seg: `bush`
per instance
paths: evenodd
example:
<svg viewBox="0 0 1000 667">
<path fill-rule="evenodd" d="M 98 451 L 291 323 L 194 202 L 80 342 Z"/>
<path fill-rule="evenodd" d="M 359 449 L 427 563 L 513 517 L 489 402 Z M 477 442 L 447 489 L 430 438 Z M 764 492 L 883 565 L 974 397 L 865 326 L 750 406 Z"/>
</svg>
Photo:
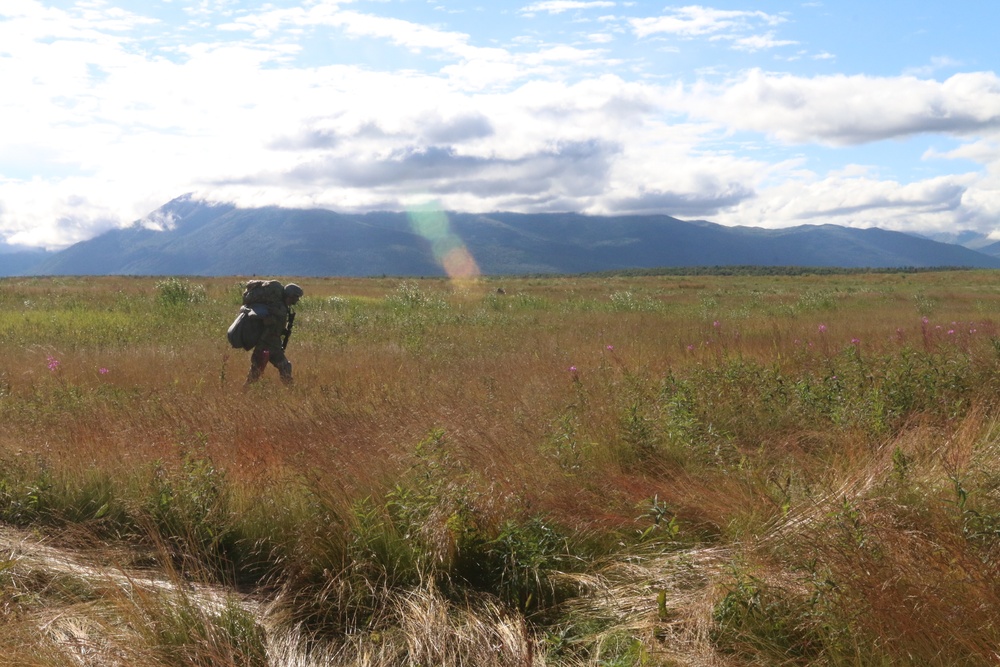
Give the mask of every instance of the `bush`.
<svg viewBox="0 0 1000 667">
<path fill-rule="evenodd" d="M 169 278 L 156 283 L 157 299 L 160 304 L 167 307 L 175 307 L 201 303 L 206 300 L 206 291 L 204 285 L 192 283 L 189 281 L 176 278 Z"/>
</svg>

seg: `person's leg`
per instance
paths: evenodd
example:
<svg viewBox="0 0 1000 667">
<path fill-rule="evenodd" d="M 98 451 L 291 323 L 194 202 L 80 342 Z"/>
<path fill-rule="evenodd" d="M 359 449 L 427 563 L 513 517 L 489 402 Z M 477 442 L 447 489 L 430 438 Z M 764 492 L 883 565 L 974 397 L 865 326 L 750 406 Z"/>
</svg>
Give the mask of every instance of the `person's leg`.
<svg viewBox="0 0 1000 667">
<path fill-rule="evenodd" d="M 280 377 L 284 384 L 289 385 L 293 384 L 292 371 L 292 365 L 289 360 L 285 359 L 284 363 L 279 369 Z"/>
<path fill-rule="evenodd" d="M 259 380 L 263 373 L 268 363 L 270 354 L 268 349 L 258 348 L 253 351 L 251 358 L 251 365 L 244 386 L 252 384 Z"/>
<path fill-rule="evenodd" d="M 272 353 L 270 357 L 270 363 L 278 369 L 281 380 L 287 385 L 292 384 L 292 365 L 280 348 Z"/>
</svg>

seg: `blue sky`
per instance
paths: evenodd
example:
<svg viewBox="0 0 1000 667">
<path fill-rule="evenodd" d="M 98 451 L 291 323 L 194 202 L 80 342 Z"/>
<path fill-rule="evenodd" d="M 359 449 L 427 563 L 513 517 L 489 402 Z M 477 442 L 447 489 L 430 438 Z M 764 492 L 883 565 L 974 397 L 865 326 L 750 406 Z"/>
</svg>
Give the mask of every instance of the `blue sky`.
<svg viewBox="0 0 1000 667">
<path fill-rule="evenodd" d="M 406 210 L 431 206 L 463 211 L 575 211 L 593 214 L 661 213 L 677 217 L 770 228 L 826 223 L 927 233 L 1000 232 L 1000 88 L 991 33 L 1000 22 L 1000 3 L 908 1 L 713 2 L 704 4 L 578 0 L 459 2 L 455 0 L 277 0 L 267 3 L 232 0 L 1 0 L 0 16 L 0 246 L 59 248 L 140 219 L 181 194 L 245 205 L 320 207 L 341 211 Z"/>
</svg>

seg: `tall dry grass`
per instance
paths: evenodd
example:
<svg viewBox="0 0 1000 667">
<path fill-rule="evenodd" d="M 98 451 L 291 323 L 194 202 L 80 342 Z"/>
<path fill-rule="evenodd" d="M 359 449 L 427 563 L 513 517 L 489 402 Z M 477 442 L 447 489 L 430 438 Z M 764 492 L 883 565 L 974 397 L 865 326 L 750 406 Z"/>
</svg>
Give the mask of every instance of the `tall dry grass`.
<svg viewBox="0 0 1000 667">
<path fill-rule="evenodd" d="M 104 636 L 103 660 L 129 646 L 128 664 L 308 664 L 310 651 L 330 664 L 992 664 L 996 639 L 994 551 L 999 523 L 996 444 L 998 340 L 994 314 L 1000 295 L 990 271 L 816 276 L 511 278 L 458 287 L 439 280 L 297 280 L 306 289 L 289 350 L 297 384 L 286 390 L 271 371 L 250 391 L 241 391 L 249 355 L 228 348 L 223 335 L 240 299 L 237 279 L 11 279 L 0 282 L 0 332 L 7 353 L 0 365 L 0 519 L 10 526 L 43 531 L 54 546 L 94 555 L 117 546 L 132 555 L 109 566 L 100 586 L 77 574 L 55 579 L 0 553 L 0 585 L 8 639 L 0 640 L 0 656 L 31 655 L 24 664 L 58 664 L 75 650 L 71 636 Z M 117 576 L 139 566 L 155 569 L 175 585 L 165 593 L 134 595 Z M 182 591 L 192 582 L 254 599 L 255 607 L 218 608 Z M 54 616 L 83 633 L 55 632 Z"/>
</svg>

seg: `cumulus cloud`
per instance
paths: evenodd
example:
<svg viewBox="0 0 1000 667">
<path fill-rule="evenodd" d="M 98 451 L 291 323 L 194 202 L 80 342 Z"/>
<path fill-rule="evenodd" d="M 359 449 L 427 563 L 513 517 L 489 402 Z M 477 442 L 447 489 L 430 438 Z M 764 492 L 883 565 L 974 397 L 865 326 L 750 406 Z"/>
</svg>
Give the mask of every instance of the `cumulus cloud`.
<svg viewBox="0 0 1000 667">
<path fill-rule="evenodd" d="M 745 31 L 759 24 L 771 26 L 785 22 L 785 18 L 760 11 L 724 10 L 694 5 L 669 10 L 662 16 L 630 19 L 629 23 L 637 36 L 642 38 L 654 35 L 665 34 L 688 38 L 709 35 L 729 35 Z"/>
<path fill-rule="evenodd" d="M 752 52 L 786 46 L 791 46 L 798 43 L 792 40 L 784 40 L 776 39 L 773 32 L 763 34 L 732 38 L 733 48 L 737 50 Z"/>
<path fill-rule="evenodd" d="M 960 61 L 948 56 L 936 56 L 931 58 L 929 63 L 925 65 L 907 68 L 903 73 L 908 76 L 921 77 L 929 77 L 944 69 L 956 69 L 964 65 Z"/>
<path fill-rule="evenodd" d="M 341 29 L 347 36 L 381 38 L 413 51 L 428 49 L 464 54 L 476 51 L 469 43 L 469 35 L 458 32 L 441 30 L 406 20 L 342 9 L 339 2 L 320 1 L 308 8 L 300 7 L 270 10 L 243 16 L 221 26 L 224 30 L 249 32 L 254 38 L 265 39 L 290 27 L 301 29 L 315 30 L 323 26 Z"/>
<path fill-rule="evenodd" d="M 610 8 L 616 6 L 616 2 L 601 0 L 579 1 L 581 0 L 546 0 L 548 1 L 538 2 L 524 7 L 521 11 L 524 14 L 533 14 L 539 12 L 543 12 L 551 14 L 560 14 L 567 11 L 600 8 Z"/>
<path fill-rule="evenodd" d="M 979 177 L 974 174 L 952 175 L 908 183 L 903 183 L 875 178 L 862 166 L 821 177 L 794 178 L 760 190 L 756 198 L 742 202 L 722 214 L 719 221 L 772 228 L 779 228 L 797 224 L 831 223 L 860 228 L 877 227 L 900 231 L 919 229 L 927 231 L 942 231 L 954 228 L 957 220 L 974 227 L 982 224 L 969 204 L 968 196 L 978 187 Z"/>
<path fill-rule="evenodd" d="M 722 183 L 713 178 L 702 191 L 693 191 L 677 192 L 641 189 L 636 195 L 627 197 L 611 197 L 607 207 L 615 213 L 628 214 L 661 213 L 668 211 L 672 217 L 703 218 L 717 215 L 721 211 L 733 207 L 755 196 L 754 191 L 742 183 Z"/>
<path fill-rule="evenodd" d="M 189 5 L 193 22 L 177 27 L 97 1 L 58 10 L 38 0 L 8 0 L 0 6 L 0 124 L 18 131 L 0 134 L 0 237 L 11 243 L 60 247 L 137 219 L 154 226 L 170 222 L 144 216 L 182 192 L 243 205 L 320 206 L 344 210 L 401 209 L 431 197 L 453 210 L 579 211 L 589 213 L 655 212 L 739 224 L 778 226 L 823 220 L 858 226 L 990 225 L 1000 209 L 1000 80 L 991 72 L 961 72 L 941 81 L 911 76 L 792 75 L 751 69 L 723 80 L 649 75 L 649 62 L 634 56 L 617 58 L 607 37 L 578 33 L 573 41 L 526 39 L 481 43 L 465 32 L 365 12 L 365 6 L 325 0 L 247 10 L 228 0 Z M 642 18 L 602 17 L 617 39 L 713 40 L 742 50 L 739 57 L 797 43 L 785 34 L 785 16 L 687 5 Z M 819 144 L 848 152 L 851 146 L 923 134 L 956 138 L 958 144 L 925 151 L 927 162 L 967 161 L 982 171 L 908 181 L 865 170 L 811 173 L 797 149 Z M 423 68 L 316 59 L 307 46 L 323 39 L 342 44 L 388 45 Z M 526 5 L 523 11 L 554 16 L 570 11 L 636 6 L 625 3 L 560 0 Z M 738 140 L 767 146 L 749 149 L 737 144 Z M 545 22 L 517 15 L 526 26 Z"/>
<path fill-rule="evenodd" d="M 488 156 L 463 153 L 452 147 L 406 146 L 384 156 L 375 155 L 343 157 L 328 155 L 306 162 L 286 171 L 268 171 L 214 183 L 220 191 L 236 187 L 281 185 L 306 191 L 361 191 L 378 194 L 382 202 L 392 201 L 395 209 L 406 207 L 411 192 L 441 197 L 447 203 L 452 196 L 466 200 L 477 199 L 475 210 L 496 210 L 513 201 L 544 203 L 555 197 L 585 197 L 602 189 L 611 163 L 618 149 L 614 146 L 595 141 L 563 142 L 514 157 Z"/>
<path fill-rule="evenodd" d="M 1000 80 L 992 71 L 956 74 L 942 82 L 906 77 L 881 77 L 840 75 L 808 77 L 769 73 L 756 69 L 735 80 L 716 85 L 701 84 L 693 86 L 678 103 L 692 114 L 724 123 L 734 128 L 761 132 L 787 143 L 815 142 L 835 146 L 844 146 L 927 133 L 963 135 L 1000 129 Z"/>
<path fill-rule="evenodd" d="M 1000 172 L 1000 136 L 966 143 L 952 150 L 944 151 L 931 150 L 926 151 L 923 157 L 928 160 L 937 159 L 968 160 L 986 165 L 992 165 Z"/>
</svg>

